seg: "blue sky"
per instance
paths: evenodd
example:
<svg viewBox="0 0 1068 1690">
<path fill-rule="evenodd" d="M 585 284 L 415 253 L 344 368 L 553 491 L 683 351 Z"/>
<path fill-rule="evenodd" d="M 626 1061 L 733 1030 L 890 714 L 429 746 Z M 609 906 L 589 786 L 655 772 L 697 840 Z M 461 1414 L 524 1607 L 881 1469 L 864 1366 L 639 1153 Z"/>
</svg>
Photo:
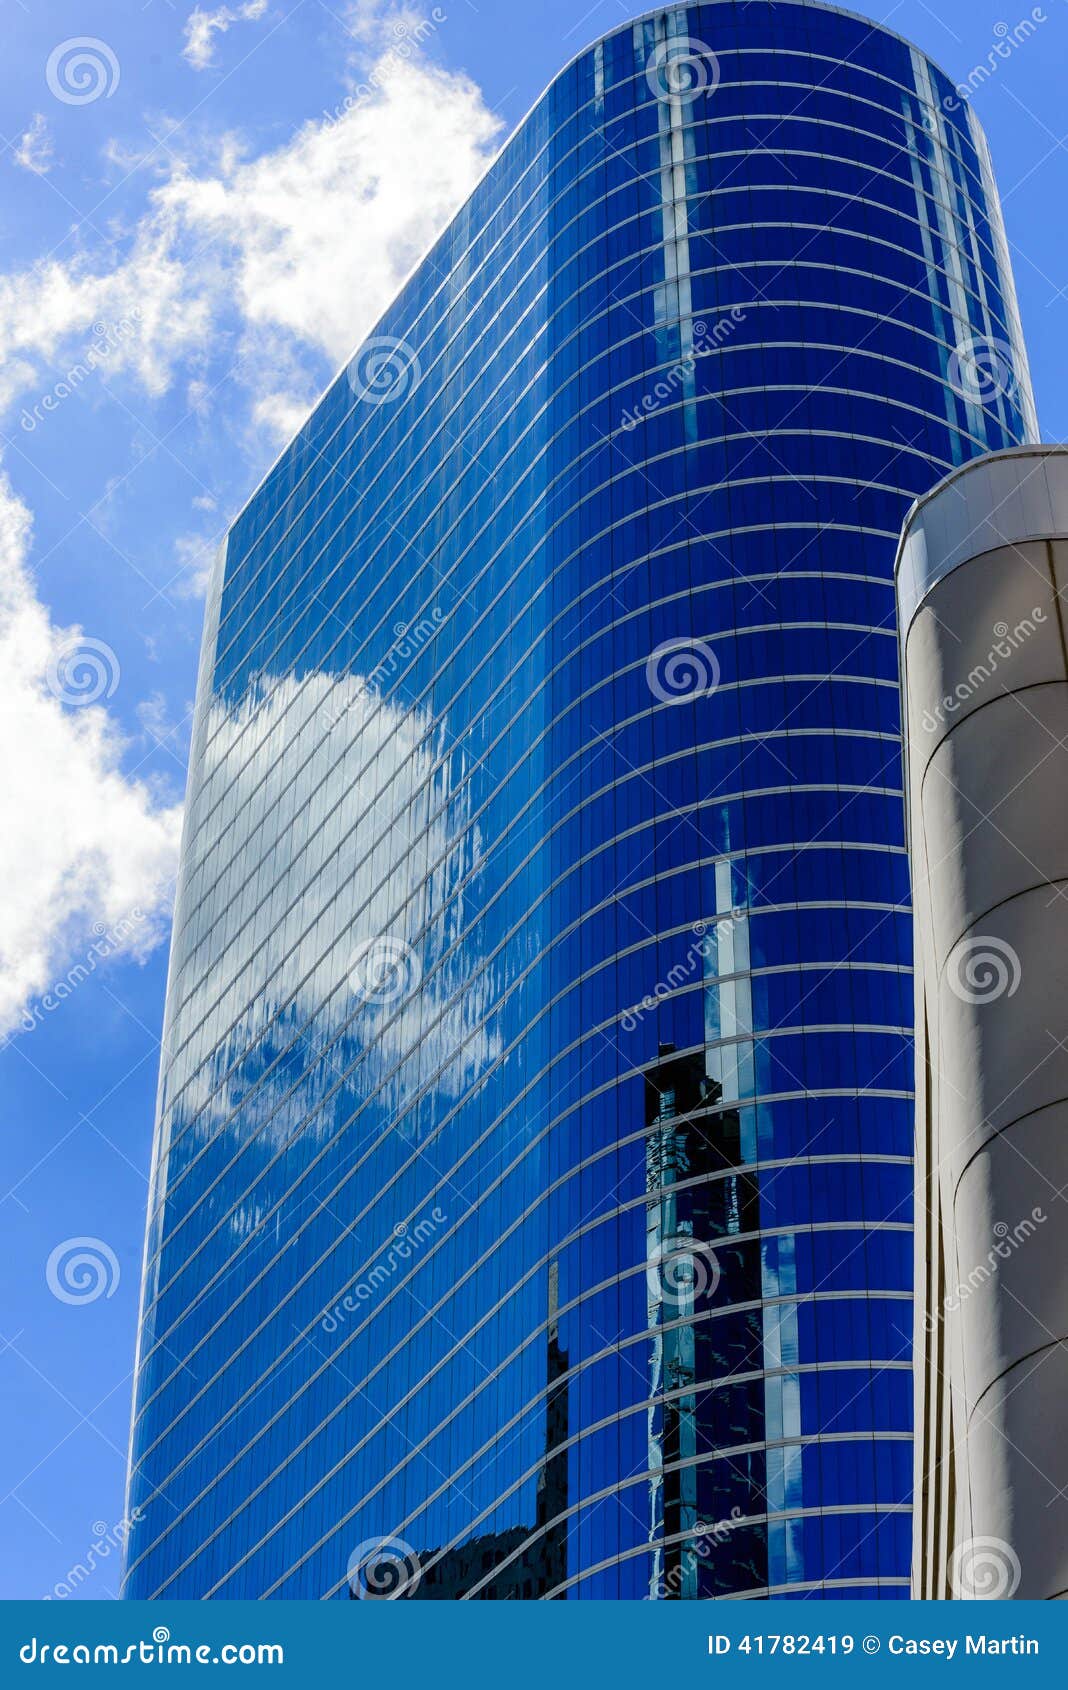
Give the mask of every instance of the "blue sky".
<svg viewBox="0 0 1068 1690">
<path fill-rule="evenodd" d="M 292 429 L 553 73 L 589 40 L 641 8 L 578 0 L 446 0 L 436 8 L 333 0 L 126 0 L 3 0 L 5 51 L 0 71 L 0 655 L 4 820 L 0 835 L 0 1195 L 3 1217 L 0 1311 L 0 1597 L 61 1595 L 90 1547 L 114 1544 L 120 1524 L 145 1200 L 166 967 L 167 922 L 200 630 L 203 575 L 218 537 Z M 1068 437 L 1068 248 L 1063 67 L 1068 60 L 1068 7 L 1060 0 L 1032 9 L 1018 0 L 909 0 L 871 15 L 914 40 L 961 81 L 1027 16 L 1037 27 L 974 91 L 1000 183 L 1044 438 Z M 72 1594 L 99 1599 L 117 1594 L 117 1548 Z"/>
</svg>

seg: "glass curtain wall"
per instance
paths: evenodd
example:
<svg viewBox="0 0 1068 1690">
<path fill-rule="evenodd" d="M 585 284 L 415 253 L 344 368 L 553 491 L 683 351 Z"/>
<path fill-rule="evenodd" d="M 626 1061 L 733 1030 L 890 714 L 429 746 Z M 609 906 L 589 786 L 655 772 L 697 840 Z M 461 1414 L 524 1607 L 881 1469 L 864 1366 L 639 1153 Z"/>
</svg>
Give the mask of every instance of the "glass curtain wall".
<svg viewBox="0 0 1068 1690">
<path fill-rule="evenodd" d="M 910 1552 L 912 1009 L 892 567 L 900 521 L 913 497 L 970 455 L 1033 437 L 1034 420 L 998 204 L 981 132 L 944 74 L 889 30 L 816 4 L 752 1 L 660 9 L 614 31 L 562 70 L 231 527 L 209 599 L 151 1185 L 129 1500 L 144 1516 L 129 1544 L 126 1594 L 138 1597 L 644 1598 L 906 1596 Z"/>
</svg>

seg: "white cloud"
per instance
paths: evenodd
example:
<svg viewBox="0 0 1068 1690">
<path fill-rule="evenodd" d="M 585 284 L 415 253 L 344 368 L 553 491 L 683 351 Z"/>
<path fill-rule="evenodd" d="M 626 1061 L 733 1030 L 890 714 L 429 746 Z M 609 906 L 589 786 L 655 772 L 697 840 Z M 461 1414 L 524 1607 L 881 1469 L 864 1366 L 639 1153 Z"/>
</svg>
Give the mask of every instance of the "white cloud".
<svg viewBox="0 0 1068 1690">
<path fill-rule="evenodd" d="M 249 326 L 278 328 L 318 346 L 339 363 L 385 305 L 483 172 L 501 125 L 468 78 L 393 57 L 386 64 L 379 86 L 331 119 L 306 124 L 285 147 L 247 162 L 231 153 L 213 175 L 178 173 L 157 194 L 158 211 L 226 256 L 226 274 Z"/>
<path fill-rule="evenodd" d="M 483 851 L 477 824 L 468 819 L 469 791 L 450 795 L 448 766 L 440 757 L 442 728 L 424 712 L 378 696 L 362 677 L 315 673 L 302 680 L 267 676 L 232 709 L 213 701 L 206 731 L 207 756 L 194 814 L 216 819 L 205 827 L 185 895 L 194 903 L 222 876 L 229 888 L 225 921 L 176 958 L 168 1092 L 185 1120 L 204 1110 L 200 1131 L 217 1131 L 250 1085 L 240 1059 L 249 1056 L 256 1078 L 310 1017 L 316 1022 L 296 1047 L 311 1057 L 303 1085 L 274 1123 L 269 1143 L 303 1118 L 362 1047 L 369 1063 L 356 1089 L 364 1097 L 407 1054 L 378 1107 L 383 1121 L 395 1120 L 413 1093 L 432 1080 L 453 1096 L 500 1054 L 499 1036 L 482 1025 L 494 1001 L 493 980 L 456 941 L 464 918 L 454 887 L 477 870 Z M 399 990 L 382 1001 L 362 993 L 360 968 L 368 950 L 385 944 L 401 962 Z M 205 1072 L 192 1030 L 209 1010 L 223 1031 L 226 1056 Z M 255 870 L 265 863 L 278 905 L 288 913 L 251 946 L 247 940 L 262 913 L 264 874 Z M 262 1089 L 260 1110 L 292 1093 L 297 1052 Z M 224 821 L 217 837 L 220 793 L 226 791 L 231 810 L 257 817 L 250 839 Z M 345 1051 L 319 1062 L 321 1046 L 344 1031 Z M 361 865 L 362 840 L 379 838 L 371 865 Z M 224 945 L 222 928 L 237 938 Z"/>
<path fill-rule="evenodd" d="M 345 26 L 354 39 L 364 43 L 377 39 L 389 15 L 397 9 L 389 5 L 387 0 L 348 0 L 341 13 Z"/>
<path fill-rule="evenodd" d="M 180 807 L 160 805 L 146 783 L 126 778 L 120 770 L 123 741 L 103 703 L 64 705 L 56 690 L 57 675 L 74 644 L 85 653 L 82 665 L 66 670 L 72 694 L 106 693 L 118 679 L 112 655 L 75 629 L 58 629 L 34 595 L 27 569 L 31 522 L 26 508 L 0 476 L 0 760 L 5 772 L 5 816 L 0 842 L 0 1031 L 11 1031 L 25 1007 L 55 984 L 105 931 L 130 928 L 123 948 L 141 957 L 159 940 L 177 853 Z"/>
<path fill-rule="evenodd" d="M 124 262 L 101 272 L 84 258 L 71 261 L 45 260 L 20 273 L 0 277 L 0 342 L 7 350 L 0 386 L 0 406 L 24 394 L 37 382 L 47 392 L 92 344 L 93 325 L 134 325 L 117 336 L 107 361 L 109 375 L 126 370 L 150 395 L 159 395 L 168 389 L 176 363 L 202 354 L 213 315 L 206 289 L 192 282 L 177 249 L 177 228 L 158 211 L 141 222 Z"/>
<path fill-rule="evenodd" d="M 201 597 L 206 591 L 210 578 L 216 552 L 220 543 L 220 535 L 206 536 L 194 532 L 176 537 L 174 549 L 177 572 L 174 581 L 168 585 L 176 597 Z"/>
<path fill-rule="evenodd" d="M 431 15 L 418 5 L 400 0 L 349 0 L 341 15 L 345 26 L 364 57 L 375 55 L 385 47 L 403 47 L 406 42 L 423 40 L 447 19 L 442 7 L 435 7 Z"/>
<path fill-rule="evenodd" d="M 283 390 L 275 390 L 261 395 L 254 403 L 252 415 L 254 424 L 263 431 L 267 437 L 276 439 L 280 446 L 292 437 L 307 418 L 311 405 Z"/>
<path fill-rule="evenodd" d="M 333 117 L 307 122 L 284 147 L 250 160 L 233 137 L 223 141 L 209 165 L 178 161 L 166 181 L 154 187 L 119 264 L 99 269 L 90 251 L 68 261 L 50 260 L 0 280 L 0 338 L 6 365 L 0 405 L 28 388 L 41 364 L 53 364 L 76 336 L 87 336 L 95 322 L 122 322 L 137 313 L 137 332 L 125 338 L 108 368 L 127 371 L 151 396 L 166 392 L 179 365 L 194 377 L 221 329 L 229 324 L 239 338 L 245 377 L 264 420 L 274 413 L 287 425 L 314 400 L 323 372 L 306 368 L 306 351 L 312 347 L 337 365 L 348 355 L 459 205 L 487 165 L 502 126 L 468 78 L 393 55 L 381 62 L 381 78 Z"/>
<path fill-rule="evenodd" d="M 193 705 L 191 701 L 187 704 L 184 715 L 177 721 L 172 719 L 169 706 L 164 694 L 157 689 L 137 704 L 136 713 L 146 743 L 165 747 L 173 752 L 182 752 L 187 749 L 190 735 Z"/>
<path fill-rule="evenodd" d="M 106 380 L 131 382 L 152 398 L 175 386 L 197 399 L 197 426 L 207 430 L 223 397 L 228 442 L 257 427 L 256 462 L 302 417 L 322 385 L 327 360 L 338 366 L 364 335 L 484 170 L 501 128 L 469 79 L 427 66 L 417 50 L 406 56 L 391 50 L 333 117 L 307 122 L 287 145 L 253 159 L 234 137 L 221 141 L 212 157 L 177 157 L 180 129 L 169 135 L 170 173 L 152 184 L 141 219 L 105 249 L 84 246 L 73 258 L 43 260 L 20 273 L 0 276 L 0 341 L 5 353 L 0 407 L 23 403 L 23 421 L 93 341 L 93 325 L 135 322 L 135 331 L 118 337 L 107 361 Z M 53 625 L 25 570 L 30 516 L 0 482 L 0 714 L 9 769 L 6 797 L 10 820 L 0 845 L 0 1026 L 17 1022 L 19 1008 L 68 964 L 94 923 L 112 924 L 136 905 L 150 912 L 128 943 L 142 954 L 160 935 L 161 886 L 171 875 L 180 826 L 178 809 L 121 770 L 122 740 L 104 704 L 66 709 L 44 681 L 68 634 Z M 207 538 L 191 533 L 174 537 L 175 556 L 194 585 L 205 575 Z M 219 27 L 209 13 L 208 46 Z"/>
<path fill-rule="evenodd" d="M 54 148 L 43 113 L 35 113 L 29 128 L 18 140 L 13 155 L 16 163 L 34 173 L 45 176 L 50 170 L 54 155 Z"/>
<path fill-rule="evenodd" d="M 186 22 L 183 56 L 195 70 L 206 70 L 214 63 L 215 35 L 227 32 L 235 22 L 258 21 L 266 14 L 268 0 L 248 0 L 245 4 L 234 6 L 224 5 L 210 13 L 197 6 Z"/>
</svg>

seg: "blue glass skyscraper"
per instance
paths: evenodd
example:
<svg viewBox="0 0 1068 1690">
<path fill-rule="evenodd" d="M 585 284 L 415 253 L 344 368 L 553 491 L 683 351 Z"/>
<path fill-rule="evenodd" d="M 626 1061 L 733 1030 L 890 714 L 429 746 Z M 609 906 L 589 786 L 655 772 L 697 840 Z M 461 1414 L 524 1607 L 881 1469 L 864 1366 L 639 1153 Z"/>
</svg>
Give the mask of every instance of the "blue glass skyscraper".
<svg viewBox="0 0 1068 1690">
<path fill-rule="evenodd" d="M 557 77 L 232 526 L 209 598 L 161 1076 L 132 1443 L 128 1595 L 147 1597 L 673 1598 L 908 1594 L 911 1447 L 911 989 L 892 565 L 901 518 L 914 496 L 972 454 L 1032 438 L 1035 424 L 996 192 L 979 126 L 940 70 L 885 28 L 809 2 L 724 2 L 651 11 L 586 50 Z"/>
</svg>

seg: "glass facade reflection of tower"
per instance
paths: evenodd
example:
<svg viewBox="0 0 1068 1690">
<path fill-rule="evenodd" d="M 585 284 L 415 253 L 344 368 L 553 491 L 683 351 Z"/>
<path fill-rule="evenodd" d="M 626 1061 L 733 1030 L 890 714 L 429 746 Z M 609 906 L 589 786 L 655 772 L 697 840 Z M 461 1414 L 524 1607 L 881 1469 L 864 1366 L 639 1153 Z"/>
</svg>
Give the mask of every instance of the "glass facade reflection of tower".
<svg viewBox="0 0 1068 1690">
<path fill-rule="evenodd" d="M 892 567 L 900 521 L 914 496 L 968 456 L 1033 436 L 1033 414 L 994 183 L 979 129 L 938 68 L 891 33 L 830 7 L 762 0 L 661 9 L 610 33 L 557 77 L 232 526 L 209 598 L 150 1201 L 129 1497 L 145 1516 L 130 1540 L 130 1596 L 512 1598 L 906 1595 L 910 1544 L 911 1004 Z"/>
</svg>

